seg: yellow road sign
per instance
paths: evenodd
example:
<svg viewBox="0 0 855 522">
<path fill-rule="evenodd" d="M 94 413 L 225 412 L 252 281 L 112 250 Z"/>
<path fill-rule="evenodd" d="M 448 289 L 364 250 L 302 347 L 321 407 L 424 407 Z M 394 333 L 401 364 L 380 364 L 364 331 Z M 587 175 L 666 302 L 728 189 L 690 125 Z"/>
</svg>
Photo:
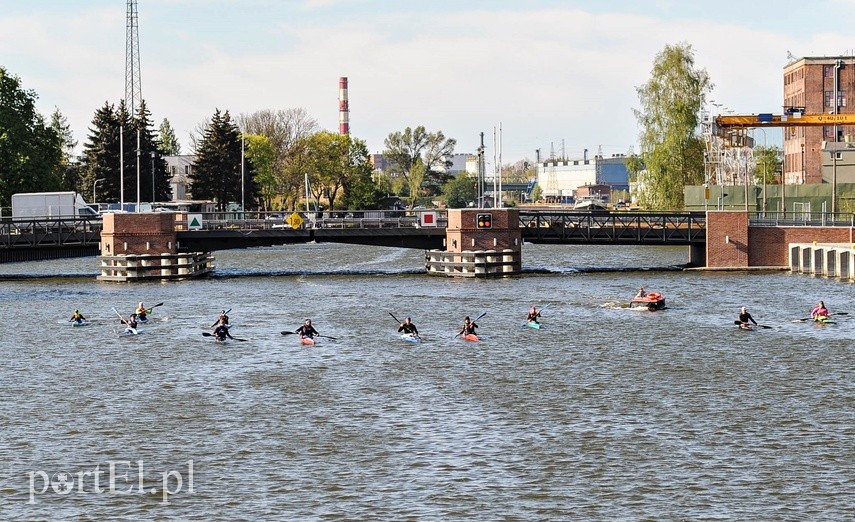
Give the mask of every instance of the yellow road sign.
<svg viewBox="0 0 855 522">
<path fill-rule="evenodd" d="M 286 219 L 286 223 L 287 223 L 295 230 L 301 227 L 304 221 L 302 217 L 296 212 L 294 212 Z"/>
</svg>

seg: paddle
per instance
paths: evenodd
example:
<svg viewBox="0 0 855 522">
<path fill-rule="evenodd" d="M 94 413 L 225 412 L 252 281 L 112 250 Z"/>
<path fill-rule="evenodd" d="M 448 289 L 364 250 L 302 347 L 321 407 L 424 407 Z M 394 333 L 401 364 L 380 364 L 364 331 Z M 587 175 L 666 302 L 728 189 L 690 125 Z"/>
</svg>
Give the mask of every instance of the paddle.
<svg viewBox="0 0 855 522">
<path fill-rule="evenodd" d="M 248 341 L 248 339 L 238 338 L 230 337 L 230 339 L 243 342 Z M 207 332 L 203 332 L 202 335 L 206 337 L 212 337 L 215 335 L 214 334 Z"/>
<path fill-rule="evenodd" d="M 224 311 L 222 315 L 227 315 L 232 309 L 233 308 L 229 308 L 229 309 Z M 211 325 L 211 328 L 215 327 L 219 322 L 219 318 L 215 323 Z"/>
<path fill-rule="evenodd" d="M 759 324 L 755 324 L 754 326 L 760 328 L 769 329 L 773 328 L 772 326 Z M 734 320 L 734 324 L 740 326 L 742 326 L 742 322 L 738 320 Z"/>
<path fill-rule="evenodd" d="M 475 323 L 476 322 L 482 318 L 488 313 L 485 311 L 474 320 L 471 321 L 471 323 Z M 454 336 L 455 338 L 461 335 L 464 332 L 459 332 Z"/>
<path fill-rule="evenodd" d="M 296 334 L 296 332 L 290 331 L 283 331 L 279 332 L 284 336 L 285 335 Z"/>
<path fill-rule="evenodd" d="M 397 322 L 400 324 L 404 324 L 399 320 L 398 320 L 396 316 L 390 312 L 388 312 L 391 317 Z M 417 335 L 413 336 L 418 339 L 423 339 L 421 336 L 417 334 Z"/>
<path fill-rule="evenodd" d="M 112 309 L 119 317 L 122 323 L 126 325 L 128 330 L 132 331 L 132 333 L 136 334 L 137 330 L 129 326 L 128 321 L 126 321 L 123 317 L 117 310 L 114 306 Z"/>
<path fill-rule="evenodd" d="M 337 340 L 337 338 L 335 337 L 323 335 L 318 334 L 317 337 L 326 338 L 332 340 Z"/>
<path fill-rule="evenodd" d="M 547 303 L 547 304 L 543 306 L 538 309 L 538 313 L 540 313 L 551 305 L 551 303 Z M 530 321 L 524 321 L 523 323 L 522 321 L 521 327 L 526 327 L 527 325 Z"/>
</svg>

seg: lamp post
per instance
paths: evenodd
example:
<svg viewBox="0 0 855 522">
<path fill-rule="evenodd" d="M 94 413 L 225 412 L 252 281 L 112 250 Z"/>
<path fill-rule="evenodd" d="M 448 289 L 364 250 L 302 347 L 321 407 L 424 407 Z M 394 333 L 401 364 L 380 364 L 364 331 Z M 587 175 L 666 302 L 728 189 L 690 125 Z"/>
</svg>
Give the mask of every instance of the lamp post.
<svg viewBox="0 0 855 522">
<path fill-rule="evenodd" d="M 152 189 L 152 196 L 151 203 L 154 203 L 156 201 L 155 184 L 155 153 L 153 150 L 151 153 L 151 167 Z"/>
<path fill-rule="evenodd" d="M 96 187 L 97 183 L 103 181 L 103 179 L 95 179 L 93 182 L 93 190 L 92 203 L 95 203 L 96 201 Z"/>
<path fill-rule="evenodd" d="M 766 194 L 767 186 L 766 173 L 767 175 L 766 167 L 767 169 L 766 161 L 763 161 L 763 170 L 762 174 L 763 178 L 763 192 L 762 209 L 763 215 L 765 218 L 766 209 L 767 205 Z M 764 145 L 763 154 L 768 156 L 767 140 L 767 136 L 764 128 L 755 128 L 763 132 L 764 138 Z"/>
<path fill-rule="evenodd" d="M 137 132 L 137 147 L 136 154 L 137 158 L 136 160 L 137 182 L 137 189 L 136 187 L 137 195 L 136 212 L 139 213 L 140 211 L 141 196 L 140 173 L 140 157 L 141 153 L 140 146 L 140 130 L 138 127 Z"/>
<path fill-rule="evenodd" d="M 244 183 L 245 175 L 245 158 L 244 160 L 245 152 L 245 138 L 243 133 L 241 133 L 241 205 L 242 219 L 245 219 L 245 181 Z"/>
</svg>

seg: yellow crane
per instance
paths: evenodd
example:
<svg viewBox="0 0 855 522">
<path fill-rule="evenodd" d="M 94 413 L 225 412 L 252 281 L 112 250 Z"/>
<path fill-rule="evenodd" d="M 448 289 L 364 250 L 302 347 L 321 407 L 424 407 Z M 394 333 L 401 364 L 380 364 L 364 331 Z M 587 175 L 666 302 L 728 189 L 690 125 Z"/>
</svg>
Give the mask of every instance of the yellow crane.
<svg viewBox="0 0 855 522">
<path fill-rule="evenodd" d="M 719 130 L 741 129 L 771 127 L 800 127 L 823 126 L 855 126 L 855 113 L 845 114 L 806 114 L 795 112 L 791 114 L 779 115 L 768 113 L 748 115 L 720 115 L 715 118 L 715 124 Z"/>
</svg>

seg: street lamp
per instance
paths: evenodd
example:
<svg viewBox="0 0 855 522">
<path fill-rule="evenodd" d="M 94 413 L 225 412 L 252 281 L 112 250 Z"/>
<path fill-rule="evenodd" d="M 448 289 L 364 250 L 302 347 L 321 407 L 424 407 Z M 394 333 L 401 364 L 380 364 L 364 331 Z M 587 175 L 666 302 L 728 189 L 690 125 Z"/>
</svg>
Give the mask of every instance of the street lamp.
<svg viewBox="0 0 855 522">
<path fill-rule="evenodd" d="M 766 161 L 763 161 L 763 193 L 762 208 L 764 218 L 767 206 L 766 195 L 767 186 L 766 173 L 767 164 L 766 166 Z M 763 154 L 768 156 L 767 140 L 767 136 L 764 128 L 757 128 L 754 130 L 759 130 L 763 132 L 764 138 L 764 145 Z"/>
<path fill-rule="evenodd" d="M 152 196 L 151 203 L 154 203 L 156 201 L 155 188 L 155 171 L 154 167 L 155 163 L 155 153 L 153 150 L 151 153 L 151 167 L 152 189 Z"/>
<path fill-rule="evenodd" d="M 92 203 L 96 203 L 96 184 L 100 182 L 105 180 L 103 179 L 95 179 L 93 182 L 93 190 Z"/>
</svg>

